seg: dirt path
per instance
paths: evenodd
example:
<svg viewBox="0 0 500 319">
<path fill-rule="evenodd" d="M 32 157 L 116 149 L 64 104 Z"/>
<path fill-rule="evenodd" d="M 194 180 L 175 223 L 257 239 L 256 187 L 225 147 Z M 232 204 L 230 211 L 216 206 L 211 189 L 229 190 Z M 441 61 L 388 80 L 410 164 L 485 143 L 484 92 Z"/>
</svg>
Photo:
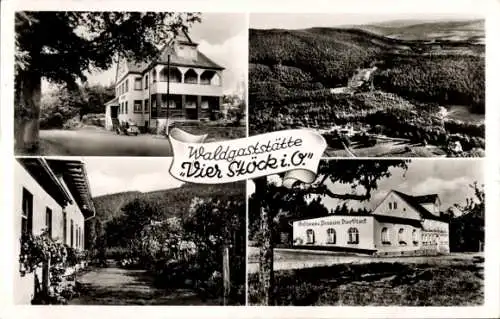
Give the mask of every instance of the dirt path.
<svg viewBox="0 0 500 319">
<path fill-rule="evenodd" d="M 190 290 L 184 289 L 178 289 L 174 291 L 168 291 L 164 289 L 155 288 L 152 283 L 153 279 L 143 270 L 132 270 L 113 267 L 97 268 L 78 276 L 77 281 L 80 286 L 80 295 L 70 301 L 70 305 L 200 305 L 215 304 L 216 301 L 207 300 L 203 302 L 196 293 Z"/>
</svg>

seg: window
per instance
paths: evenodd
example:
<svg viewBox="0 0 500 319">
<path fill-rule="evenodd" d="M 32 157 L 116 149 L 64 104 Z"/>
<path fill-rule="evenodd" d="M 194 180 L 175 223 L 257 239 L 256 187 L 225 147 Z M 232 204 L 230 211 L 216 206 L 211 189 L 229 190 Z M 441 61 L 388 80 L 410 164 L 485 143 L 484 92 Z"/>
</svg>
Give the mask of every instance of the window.
<svg viewBox="0 0 500 319">
<path fill-rule="evenodd" d="M 390 202 L 389 205 L 389 209 L 392 209 L 392 202 Z"/>
<path fill-rule="evenodd" d="M 82 250 L 84 247 L 84 234 L 81 228 L 80 232 L 81 240 L 80 238 L 81 245 Z"/>
<path fill-rule="evenodd" d="M 152 75 L 152 82 L 155 83 L 157 82 L 157 74 L 156 70 L 153 70 Z"/>
<path fill-rule="evenodd" d="M 145 77 L 145 81 L 144 88 L 147 89 L 148 89 L 149 82 L 148 84 L 149 81 L 148 76 L 147 74 Z"/>
<path fill-rule="evenodd" d="M 128 92 L 128 84 L 129 80 L 127 79 L 125 82 L 125 92 Z"/>
<path fill-rule="evenodd" d="M 79 227 L 77 226 L 75 226 L 75 247 L 78 247 L 79 245 Z"/>
<path fill-rule="evenodd" d="M 209 107 L 209 102 L 206 100 L 202 100 L 201 105 L 201 109 L 208 109 Z"/>
<path fill-rule="evenodd" d="M 22 213 L 21 230 L 23 234 L 25 234 L 32 233 L 33 225 L 33 196 L 27 189 L 23 188 L 22 199 Z"/>
<path fill-rule="evenodd" d="M 382 244 L 389 244 L 390 246 L 390 241 L 389 232 L 387 227 L 383 227 L 381 231 L 381 240 Z"/>
<path fill-rule="evenodd" d="M 348 244 L 358 244 L 359 242 L 359 232 L 357 228 L 356 228 L 353 227 L 348 229 L 348 235 L 349 239 Z"/>
<path fill-rule="evenodd" d="M 134 81 L 134 90 L 142 90 L 142 79 L 140 77 L 136 77 Z"/>
<path fill-rule="evenodd" d="M 149 112 L 149 99 L 146 99 L 144 102 L 144 112 L 147 113 Z"/>
<path fill-rule="evenodd" d="M 74 227 L 73 220 L 71 220 L 70 223 L 70 247 L 73 247 L 74 241 Z"/>
<path fill-rule="evenodd" d="M 123 113 L 128 114 L 128 101 L 126 101 L 125 104 L 125 112 Z"/>
<path fill-rule="evenodd" d="M 64 210 L 63 212 L 63 243 L 66 244 L 67 244 L 67 214 Z"/>
<path fill-rule="evenodd" d="M 49 238 L 52 238 L 52 210 L 48 207 L 46 208 L 45 221 L 45 225 L 47 230 L 47 234 Z"/>
<path fill-rule="evenodd" d="M 414 245 L 418 245 L 418 234 L 416 229 L 414 229 L 412 233 L 412 237 L 413 243 Z"/>
<path fill-rule="evenodd" d="M 178 106 L 177 105 L 176 101 L 172 99 L 173 100 L 169 100 L 169 107 L 170 109 L 174 109 Z"/>
<path fill-rule="evenodd" d="M 315 241 L 314 231 L 312 229 L 308 229 L 306 232 L 307 242 L 305 243 L 309 244 L 313 244 Z"/>
<path fill-rule="evenodd" d="M 407 244 L 405 240 L 404 231 L 403 227 L 402 229 L 401 227 L 398 232 L 398 238 L 399 244 L 404 246 L 405 245 Z"/>
<path fill-rule="evenodd" d="M 134 103 L 134 113 L 142 113 L 142 100 L 135 100 Z"/>
<path fill-rule="evenodd" d="M 160 107 L 163 108 L 167 108 L 167 95 L 162 94 L 161 96 L 161 100 Z M 172 101 L 172 99 L 169 99 L 168 104 L 170 105 Z"/>
<path fill-rule="evenodd" d="M 397 209 L 397 202 L 394 202 L 393 204 L 393 208 L 396 209 Z"/>
<path fill-rule="evenodd" d="M 331 244 L 335 244 L 336 242 L 336 233 L 334 229 L 333 228 L 329 228 L 327 231 L 327 243 Z"/>
</svg>

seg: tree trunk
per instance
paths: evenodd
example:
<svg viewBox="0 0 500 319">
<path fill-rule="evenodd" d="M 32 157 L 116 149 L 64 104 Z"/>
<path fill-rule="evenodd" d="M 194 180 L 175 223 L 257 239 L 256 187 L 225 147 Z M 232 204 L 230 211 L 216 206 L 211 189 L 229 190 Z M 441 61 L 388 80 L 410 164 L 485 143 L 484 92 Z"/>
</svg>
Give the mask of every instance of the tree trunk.
<svg viewBox="0 0 500 319">
<path fill-rule="evenodd" d="M 41 100 L 41 76 L 37 71 L 29 70 L 19 72 L 15 87 L 15 124 L 14 129 L 15 147 L 16 151 L 22 154 L 32 154 L 38 152 L 39 140 L 39 124 Z"/>
<path fill-rule="evenodd" d="M 260 208 L 261 218 L 260 228 L 262 237 L 262 241 L 260 249 L 259 268 L 259 286 L 261 290 L 261 304 L 266 306 L 273 305 L 274 300 L 273 295 L 274 278 L 273 277 L 273 252 L 272 231 L 271 224 L 272 220 L 267 205 L 263 205 L 262 199 Z M 263 178 L 254 179 L 256 192 L 265 192 L 267 180 L 264 176 Z M 262 198 L 265 196 L 260 196 L 258 197 Z"/>
<path fill-rule="evenodd" d="M 273 291 L 273 247 L 271 230 L 270 223 L 271 221 L 269 212 L 267 207 L 261 207 L 261 225 L 260 225 L 262 236 L 262 244 L 260 248 L 259 270 L 259 281 L 261 289 L 262 305 L 268 306 L 273 304 L 272 289 Z"/>
</svg>

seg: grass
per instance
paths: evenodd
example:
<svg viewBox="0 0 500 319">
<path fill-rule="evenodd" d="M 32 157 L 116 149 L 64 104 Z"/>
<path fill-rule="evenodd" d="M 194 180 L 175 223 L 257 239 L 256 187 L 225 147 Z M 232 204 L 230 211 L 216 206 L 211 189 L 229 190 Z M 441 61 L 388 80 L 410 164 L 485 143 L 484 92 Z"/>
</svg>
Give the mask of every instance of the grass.
<svg viewBox="0 0 500 319">
<path fill-rule="evenodd" d="M 342 305 L 349 306 L 464 306 L 481 305 L 484 301 L 482 264 L 462 260 L 458 263 L 445 262 L 439 263 L 413 264 L 393 263 L 377 263 L 354 265 L 340 265 L 293 270 L 274 271 L 275 282 L 274 287 L 275 305 L 319 306 L 328 305 L 338 306 Z M 249 302 L 255 305 L 262 304 L 258 288 L 258 274 L 249 274 Z"/>
</svg>

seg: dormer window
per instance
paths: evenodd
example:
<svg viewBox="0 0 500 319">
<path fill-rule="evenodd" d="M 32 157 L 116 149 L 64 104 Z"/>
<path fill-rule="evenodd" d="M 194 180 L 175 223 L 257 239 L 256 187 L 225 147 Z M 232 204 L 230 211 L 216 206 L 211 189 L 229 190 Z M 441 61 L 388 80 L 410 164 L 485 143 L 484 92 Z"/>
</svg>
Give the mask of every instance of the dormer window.
<svg viewBox="0 0 500 319">
<path fill-rule="evenodd" d="M 396 209 L 397 209 L 397 202 L 394 202 L 393 204 L 393 208 Z"/>
<path fill-rule="evenodd" d="M 392 210 L 392 202 L 389 202 L 389 209 Z"/>
</svg>

